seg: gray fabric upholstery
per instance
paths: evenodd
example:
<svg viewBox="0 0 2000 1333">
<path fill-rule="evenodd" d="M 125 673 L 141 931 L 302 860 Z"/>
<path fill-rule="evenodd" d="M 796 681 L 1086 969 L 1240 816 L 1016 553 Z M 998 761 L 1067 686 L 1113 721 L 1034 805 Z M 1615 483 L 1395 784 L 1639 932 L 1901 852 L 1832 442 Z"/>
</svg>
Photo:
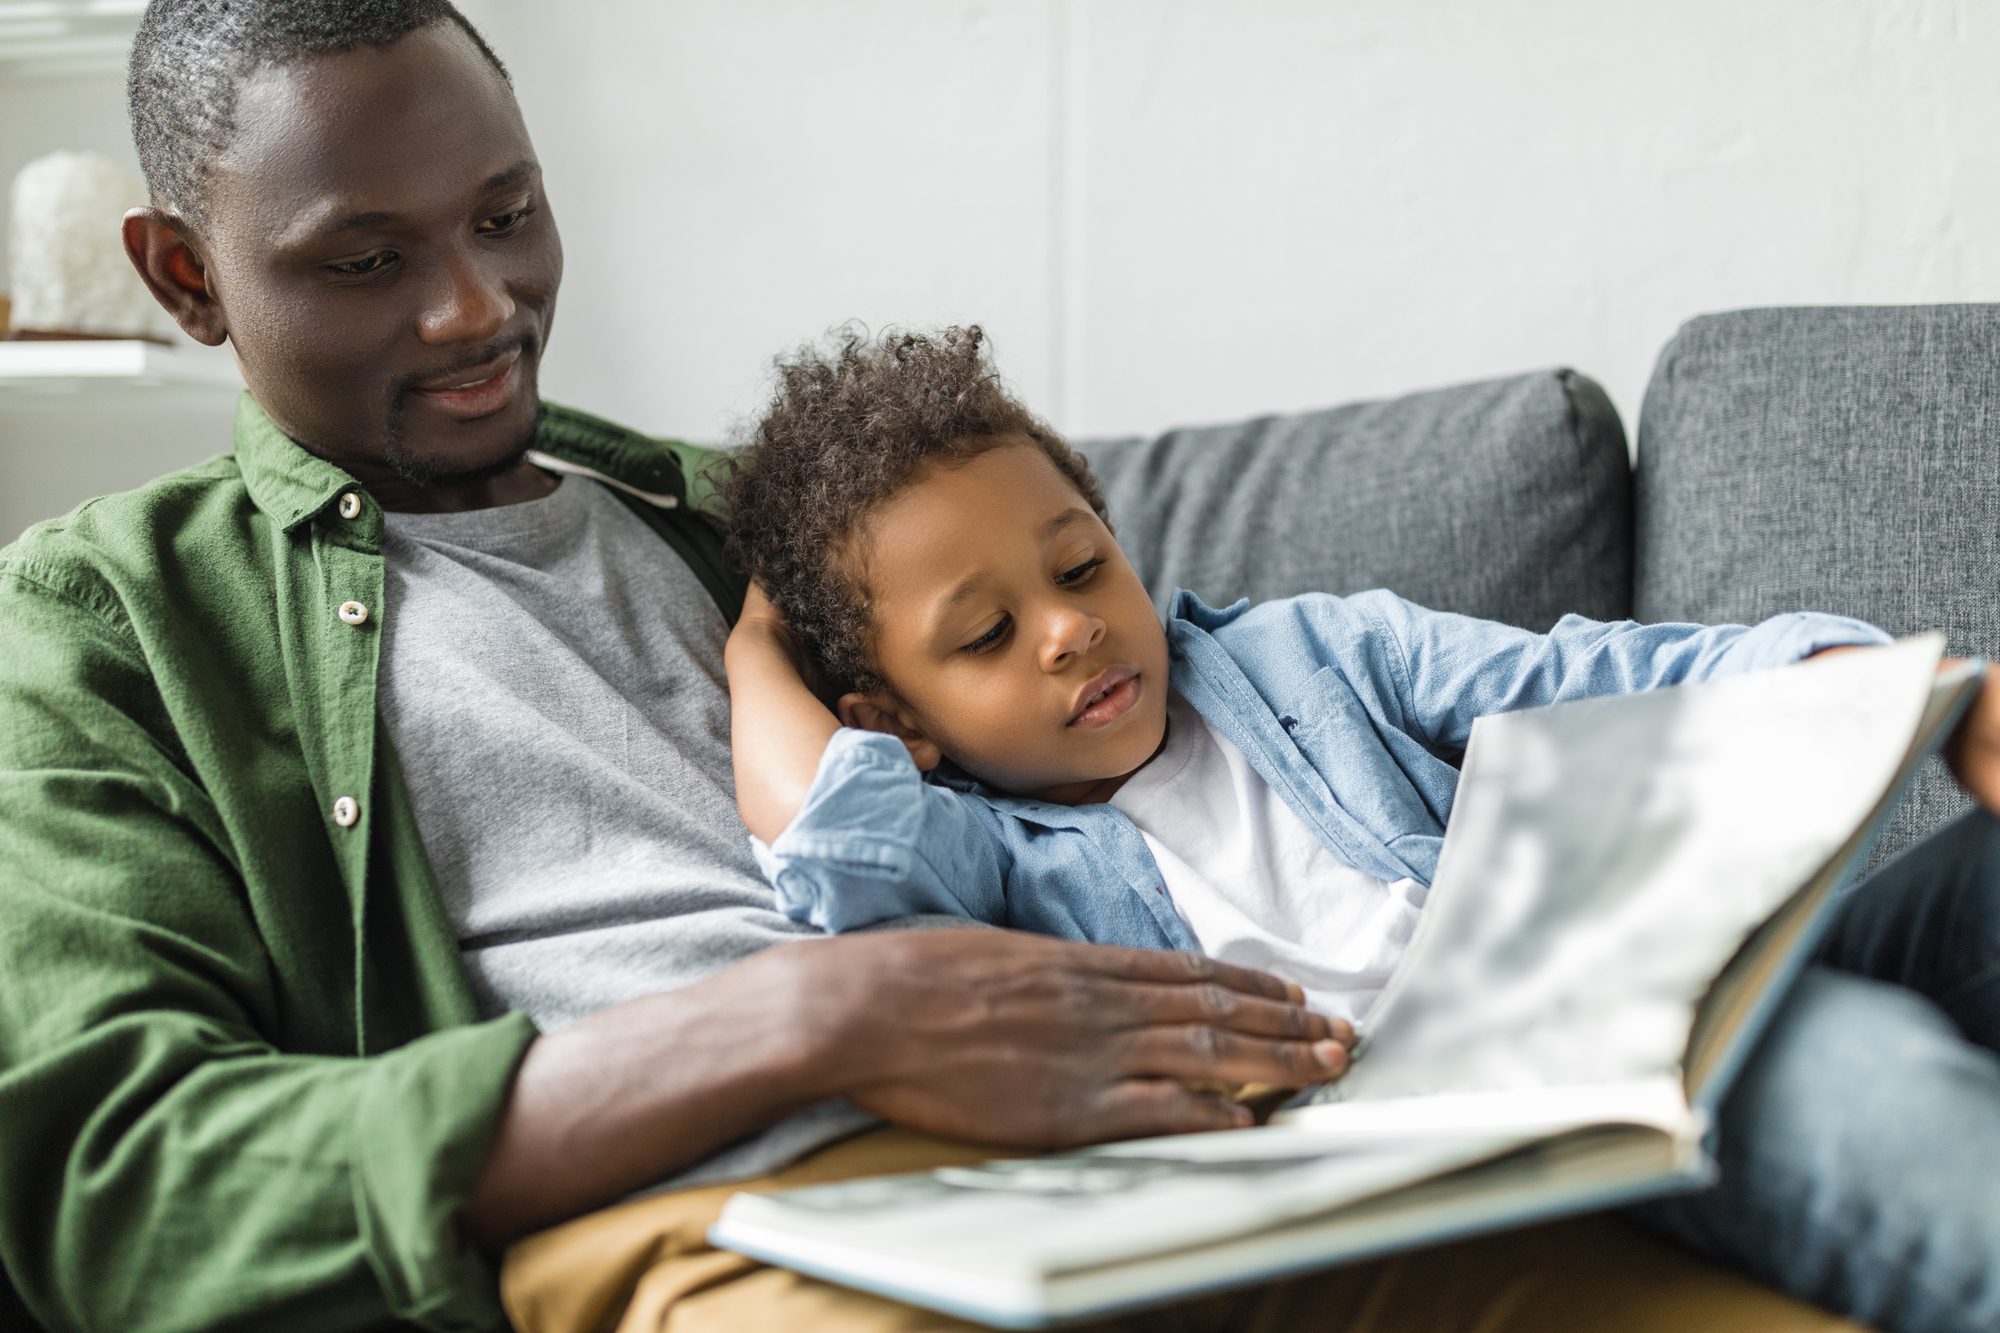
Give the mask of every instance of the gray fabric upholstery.
<svg viewBox="0 0 2000 1333">
<path fill-rule="evenodd" d="M 1645 398 L 1638 437 L 1635 611 L 1641 620 L 1749 621 L 1786 609 L 1828 610 L 1863 617 L 1899 634 L 1934 628 L 1946 631 L 1955 654 L 1992 655 L 2000 648 L 2000 305 L 1751 309 L 1695 319 L 1664 349 Z M 1965 806 L 1935 763 L 1892 830 L 1885 851 Z"/>
<path fill-rule="evenodd" d="M 1630 610 L 1630 478 L 1624 432 L 1614 409 L 1595 382 L 1561 369 L 1429 391 L 1389 400 L 1231 425 L 1171 430 L 1158 438 L 1081 444 L 1102 481 L 1121 543 L 1158 598 L 1183 585 L 1218 605 L 1245 595 L 1261 599 L 1314 590 L 1345 593 L 1383 585 L 1423 605 L 1545 629 L 1567 611 L 1620 619 Z"/>
</svg>

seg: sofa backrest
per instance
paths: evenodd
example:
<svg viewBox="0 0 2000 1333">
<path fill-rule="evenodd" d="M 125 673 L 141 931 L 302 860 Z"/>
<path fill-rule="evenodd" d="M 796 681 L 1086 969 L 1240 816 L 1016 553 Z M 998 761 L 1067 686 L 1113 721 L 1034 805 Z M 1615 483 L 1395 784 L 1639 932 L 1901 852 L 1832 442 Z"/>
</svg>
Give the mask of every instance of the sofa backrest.
<svg viewBox="0 0 2000 1333">
<path fill-rule="evenodd" d="M 1752 621 L 1786 609 L 1817 609 L 1859 616 L 1898 634 L 1941 628 L 1956 654 L 1990 656 L 2000 649 L 2000 305 L 1760 309 L 1705 316 L 1688 323 L 1663 351 L 1644 400 L 1637 447 L 1635 611 L 1641 620 Z M 1893 827 L 1886 846 L 1896 846 L 1965 805 L 1935 763 Z"/>
<path fill-rule="evenodd" d="M 1344 593 L 1385 586 L 1421 604 L 1543 630 L 1571 610 L 1599 618 L 1622 618 L 1630 611 L 1631 490 L 1626 438 L 1614 408 L 1594 381 L 1560 369 L 1423 392 L 1388 400 L 1226 425 L 1172 430 L 1158 437 L 1080 444 L 1101 480 L 1122 545 L 1161 603 L 1174 586 L 1188 586 L 1212 604 L 1317 590 Z"/>
</svg>

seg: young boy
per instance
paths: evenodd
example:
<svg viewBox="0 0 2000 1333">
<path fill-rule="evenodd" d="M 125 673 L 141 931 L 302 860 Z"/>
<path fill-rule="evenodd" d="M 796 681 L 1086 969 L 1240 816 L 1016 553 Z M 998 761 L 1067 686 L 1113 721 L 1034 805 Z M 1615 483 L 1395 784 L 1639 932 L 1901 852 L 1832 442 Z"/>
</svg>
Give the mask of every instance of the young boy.
<svg viewBox="0 0 2000 1333">
<path fill-rule="evenodd" d="M 1433 872 L 1472 720 L 1487 713 L 1785 665 L 1827 649 L 1883 643 L 1882 632 L 1849 618 L 1795 613 L 1750 628 L 1563 621 L 1545 635 L 1418 608 L 1386 592 L 1294 598 L 1215 611 L 1181 591 L 1165 627 L 1117 544 L 1087 465 L 999 386 L 974 327 L 806 350 L 780 366 L 780 389 L 729 483 L 733 546 L 760 583 L 728 645 L 738 803 L 785 911 L 834 932 L 917 913 L 950 913 L 1020 929 L 1108 943 L 1201 950 L 1293 980 L 1321 1012 L 1362 1024 L 1410 938 Z M 1752 1071 L 1750 1126 L 1724 1125 L 1725 1189 L 1654 1209 L 1652 1220 L 1805 1296 L 1906 1326 L 2000 1326 L 2000 1219 L 1985 1197 L 1945 1178 L 1907 1221 L 1879 1222 L 1905 1208 L 1909 1174 L 1851 1167 L 1832 1143 L 1817 1143 L 1804 1180 L 1732 1180 L 1731 1149 L 1797 1139 L 1791 1098 L 1854 1097 L 1839 1072 L 1766 1108 Z M 1833 934 L 1838 965 L 1911 985 L 1970 1010 L 1942 1094 L 1935 1079 L 1877 1115 L 1970 1126 L 1975 1142 L 2000 1153 L 2000 841 L 1991 818 L 1975 815 L 1857 893 Z M 1965 753 L 1982 756 L 2000 709 L 1989 686 Z M 1934 923 L 1945 910 L 1982 932 L 1972 948 Z M 837 702 L 830 711 L 801 675 L 815 674 Z"/>
</svg>

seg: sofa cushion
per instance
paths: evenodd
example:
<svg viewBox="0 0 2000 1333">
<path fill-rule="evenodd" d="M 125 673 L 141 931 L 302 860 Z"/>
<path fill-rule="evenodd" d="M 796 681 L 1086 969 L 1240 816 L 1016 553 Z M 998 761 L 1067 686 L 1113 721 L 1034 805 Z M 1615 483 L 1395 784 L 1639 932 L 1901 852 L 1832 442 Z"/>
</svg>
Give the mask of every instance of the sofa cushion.
<svg viewBox="0 0 2000 1333">
<path fill-rule="evenodd" d="M 1612 405 L 1595 382 L 1559 369 L 1290 416 L 1267 416 L 1237 424 L 1172 430 L 1158 437 L 1081 444 L 1102 482 L 1122 544 L 1160 602 L 1174 586 L 1189 586 L 1212 604 L 1320 590 L 1344 593 L 1382 586 L 1427 605 L 1545 630 L 1567 611 L 1614 619 L 1630 613 L 1630 477 L 1624 432 Z"/>
<path fill-rule="evenodd" d="M 2000 355 L 2000 305 L 1764 309 L 1705 316 L 1687 324 L 1664 350 L 1645 396 L 1639 432 L 1635 609 L 1643 621 L 1752 621 L 1785 609 L 1819 609 L 1863 617 L 1897 634 L 1941 628 L 1957 654 L 1990 655 L 2000 648 Z M 1964 807 L 1941 766 L 1933 764 L 1893 827 L 1885 851 Z"/>
</svg>

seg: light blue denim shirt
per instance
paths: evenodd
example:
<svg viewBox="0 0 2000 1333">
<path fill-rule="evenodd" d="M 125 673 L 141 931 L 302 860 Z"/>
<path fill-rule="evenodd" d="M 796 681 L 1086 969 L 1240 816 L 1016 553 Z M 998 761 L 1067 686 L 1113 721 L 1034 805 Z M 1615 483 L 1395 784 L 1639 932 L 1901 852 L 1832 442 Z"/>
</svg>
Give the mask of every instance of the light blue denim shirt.
<svg viewBox="0 0 2000 1333">
<path fill-rule="evenodd" d="M 1827 647 L 1886 643 L 1886 634 L 1858 620 L 1811 613 L 1784 614 L 1753 627 L 1603 623 L 1568 615 L 1546 635 L 1414 605 L 1384 590 L 1343 597 L 1319 594 L 1216 610 L 1183 589 L 1172 600 L 1167 627 L 1173 685 L 1244 757 L 1329 850 L 1372 876 L 1431 883 L 1472 723 L 1483 715 L 1788 665 Z M 1197 948 L 1170 899 L 1142 835 L 1111 805 L 1066 806 L 1013 797 L 964 780 L 922 777 L 898 739 L 848 728 L 830 742 L 799 814 L 773 845 L 752 842 L 787 914 L 835 933 L 911 914 L 949 914 L 1058 937 L 1143 947 Z"/>
</svg>

